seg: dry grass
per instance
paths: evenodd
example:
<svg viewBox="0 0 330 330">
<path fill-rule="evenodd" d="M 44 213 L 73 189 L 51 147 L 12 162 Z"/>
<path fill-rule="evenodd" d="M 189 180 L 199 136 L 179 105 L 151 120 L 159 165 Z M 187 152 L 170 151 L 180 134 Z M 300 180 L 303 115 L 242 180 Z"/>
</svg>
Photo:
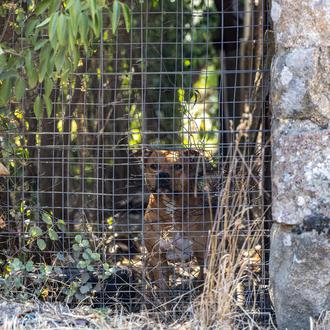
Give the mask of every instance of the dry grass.
<svg viewBox="0 0 330 330">
<path fill-rule="evenodd" d="M 258 304 L 256 292 L 252 293 L 252 299 L 247 307 L 243 283 L 249 281 L 253 286 L 255 273 L 260 272 L 261 257 L 260 244 L 263 233 L 263 216 L 260 205 L 257 189 L 249 193 L 250 186 L 260 187 L 258 180 L 254 175 L 257 171 L 255 159 L 246 160 L 237 148 L 231 161 L 221 198 L 219 200 L 217 213 L 211 234 L 209 248 L 209 257 L 203 293 L 196 309 L 201 329 L 247 329 L 274 328 L 270 317 L 267 325 L 258 323 L 252 315 L 258 313 Z M 259 212 L 259 218 L 253 218 L 251 222 L 251 204 L 254 209 L 254 215 Z"/>
</svg>

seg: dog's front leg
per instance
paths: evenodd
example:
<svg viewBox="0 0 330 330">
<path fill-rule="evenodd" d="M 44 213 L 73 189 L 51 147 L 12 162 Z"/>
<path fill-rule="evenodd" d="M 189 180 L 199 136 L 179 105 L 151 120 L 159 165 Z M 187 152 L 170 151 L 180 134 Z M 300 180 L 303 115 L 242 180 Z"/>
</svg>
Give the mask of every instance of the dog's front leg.
<svg viewBox="0 0 330 330">
<path fill-rule="evenodd" d="M 154 226 L 145 224 L 144 243 L 148 253 L 147 260 L 147 273 L 152 283 L 156 285 L 160 290 L 167 290 L 169 281 L 169 266 L 166 257 L 166 253 L 162 252 L 160 248 L 159 241 L 160 243 L 159 231 L 155 230 Z"/>
</svg>

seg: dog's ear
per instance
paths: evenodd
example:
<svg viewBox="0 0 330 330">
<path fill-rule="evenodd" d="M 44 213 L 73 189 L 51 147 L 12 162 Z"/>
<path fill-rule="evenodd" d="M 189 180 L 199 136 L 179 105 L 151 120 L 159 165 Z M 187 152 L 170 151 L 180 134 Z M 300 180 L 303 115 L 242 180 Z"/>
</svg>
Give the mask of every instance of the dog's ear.
<svg viewBox="0 0 330 330">
<path fill-rule="evenodd" d="M 150 156 L 153 151 L 151 148 L 142 148 L 134 152 L 133 156 L 137 159 L 143 164 L 145 163 L 147 157 L 148 158 Z"/>
</svg>

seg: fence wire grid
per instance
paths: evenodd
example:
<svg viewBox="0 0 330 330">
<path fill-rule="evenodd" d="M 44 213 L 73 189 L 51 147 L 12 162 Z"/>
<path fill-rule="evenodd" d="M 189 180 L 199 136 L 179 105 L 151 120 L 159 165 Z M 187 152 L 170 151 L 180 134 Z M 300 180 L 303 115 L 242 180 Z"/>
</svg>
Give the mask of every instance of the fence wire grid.
<svg viewBox="0 0 330 330">
<path fill-rule="evenodd" d="M 208 0 L 161 0 L 143 1 L 127 0 L 131 25 L 128 30 L 121 18 L 116 35 L 112 33 L 108 16 L 104 15 L 104 22 L 100 37 L 87 56 L 82 58 L 68 88 L 55 84 L 51 96 L 51 114 L 38 120 L 33 111 L 33 102 L 26 98 L 10 105 L 11 112 L 16 113 L 16 118 L 2 119 L 2 162 L 10 171 L 10 176 L 1 179 L 1 255 L 3 283 L 0 288 L 3 294 L 22 298 L 35 297 L 49 301 L 61 301 L 73 306 L 82 304 L 135 312 L 145 310 L 171 318 L 188 317 L 203 305 L 218 311 L 221 299 L 227 300 L 233 314 L 246 315 L 260 324 L 266 324 L 272 311 L 268 290 L 269 231 L 271 222 L 269 73 L 272 47 L 268 15 L 268 1 Z M 231 282 L 230 290 L 221 298 L 225 281 Z M 17 119 L 21 115 L 25 123 Z"/>
</svg>

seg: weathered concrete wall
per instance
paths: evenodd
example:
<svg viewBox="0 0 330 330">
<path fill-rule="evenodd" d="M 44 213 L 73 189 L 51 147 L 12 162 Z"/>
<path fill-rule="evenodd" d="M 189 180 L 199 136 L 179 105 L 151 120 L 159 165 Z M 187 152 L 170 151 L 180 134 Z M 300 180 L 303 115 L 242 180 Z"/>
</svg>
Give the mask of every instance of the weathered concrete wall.
<svg viewBox="0 0 330 330">
<path fill-rule="evenodd" d="M 273 20 L 276 45 L 276 53 L 272 66 L 272 97 L 273 119 L 272 131 L 273 145 L 273 162 L 272 166 L 273 186 L 273 218 L 275 223 L 273 227 L 270 262 L 271 284 L 279 329 L 309 329 L 309 317 L 318 317 L 321 312 L 330 309 L 330 127 L 330 0 L 273 0 L 271 14 Z"/>
</svg>

